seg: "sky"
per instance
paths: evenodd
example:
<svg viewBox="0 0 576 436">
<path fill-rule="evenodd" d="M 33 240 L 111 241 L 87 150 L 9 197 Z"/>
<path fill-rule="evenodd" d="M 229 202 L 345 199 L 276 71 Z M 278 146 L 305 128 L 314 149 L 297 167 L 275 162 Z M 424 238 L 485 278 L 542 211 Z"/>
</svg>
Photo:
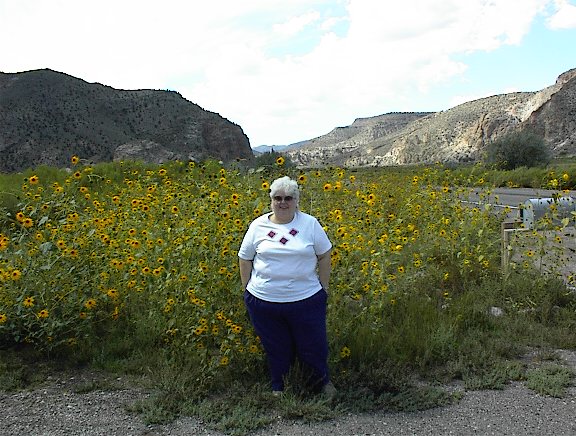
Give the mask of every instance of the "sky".
<svg viewBox="0 0 576 436">
<path fill-rule="evenodd" d="M 355 119 L 393 112 L 442 111 L 471 100 L 503 93 L 540 90 L 553 84 L 561 73 L 576 67 L 576 0 L 155 0 L 0 0 L 0 72 L 11 73 L 47 68 L 91 82 L 123 89 L 157 89 L 177 91 L 186 99 L 241 126 L 253 146 L 289 144 L 321 136 L 336 127 L 351 125 Z"/>
</svg>

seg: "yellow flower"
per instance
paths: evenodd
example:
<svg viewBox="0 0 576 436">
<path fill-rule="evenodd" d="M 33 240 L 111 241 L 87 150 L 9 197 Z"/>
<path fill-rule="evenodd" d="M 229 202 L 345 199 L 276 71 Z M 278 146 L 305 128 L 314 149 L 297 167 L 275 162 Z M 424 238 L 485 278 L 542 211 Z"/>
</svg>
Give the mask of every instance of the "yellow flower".
<svg viewBox="0 0 576 436">
<path fill-rule="evenodd" d="M 21 274 L 20 270 L 16 269 L 14 269 L 10 274 L 12 280 L 16 281 L 20 279 L 22 274 Z"/>
<path fill-rule="evenodd" d="M 35 301 L 34 297 L 26 297 L 23 301 L 23 305 L 28 308 L 34 306 L 34 301 Z"/>
<path fill-rule="evenodd" d="M 5 324 L 3 323 L 7 322 L 8 318 L 5 314 L 1 313 L 3 314 L 0 314 L 0 324 Z"/>
<path fill-rule="evenodd" d="M 109 289 L 106 294 L 107 294 L 107 296 L 113 299 L 115 299 L 119 296 L 119 292 L 115 289 Z"/>
<path fill-rule="evenodd" d="M 346 358 L 350 357 L 351 353 L 351 350 L 347 347 L 345 346 L 341 349 L 340 354 L 341 358 Z"/>
<path fill-rule="evenodd" d="M 284 165 L 285 161 L 284 157 L 280 156 L 276 159 L 276 163 L 279 167 L 280 166 Z"/>
<path fill-rule="evenodd" d="M 96 300 L 94 299 L 88 299 L 85 303 L 84 305 L 86 309 L 90 310 L 95 308 L 97 304 Z"/>
<path fill-rule="evenodd" d="M 37 313 L 38 318 L 47 318 L 49 315 L 49 311 L 46 309 L 44 309 Z"/>
<path fill-rule="evenodd" d="M 29 178 L 29 183 L 32 185 L 38 184 L 39 180 L 39 177 L 36 175 L 34 175 Z"/>
<path fill-rule="evenodd" d="M 75 155 L 71 157 L 71 161 L 72 165 L 76 165 L 78 164 L 80 160 L 78 156 Z"/>
</svg>

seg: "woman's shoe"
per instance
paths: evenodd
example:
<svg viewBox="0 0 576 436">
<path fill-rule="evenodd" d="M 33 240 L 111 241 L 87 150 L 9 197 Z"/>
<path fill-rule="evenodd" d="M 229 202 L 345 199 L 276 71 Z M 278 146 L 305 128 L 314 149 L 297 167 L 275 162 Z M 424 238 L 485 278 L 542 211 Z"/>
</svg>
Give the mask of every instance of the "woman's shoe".
<svg viewBox="0 0 576 436">
<path fill-rule="evenodd" d="M 336 396 L 337 392 L 336 388 L 335 387 L 332 382 L 329 382 L 323 386 L 321 390 L 321 393 L 326 399 L 331 400 Z"/>
</svg>

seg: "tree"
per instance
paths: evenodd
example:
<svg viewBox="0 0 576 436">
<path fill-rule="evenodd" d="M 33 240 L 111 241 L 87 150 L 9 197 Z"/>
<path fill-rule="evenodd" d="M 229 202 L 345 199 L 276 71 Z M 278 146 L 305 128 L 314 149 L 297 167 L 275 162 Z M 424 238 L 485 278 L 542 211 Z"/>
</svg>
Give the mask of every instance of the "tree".
<svg viewBox="0 0 576 436">
<path fill-rule="evenodd" d="M 542 137 L 529 131 L 519 131 L 508 134 L 501 138 L 489 143 L 486 149 L 485 163 L 493 165 L 499 169 L 510 170 L 520 167 L 534 167 L 548 164 L 550 160 L 550 152 Z"/>
</svg>

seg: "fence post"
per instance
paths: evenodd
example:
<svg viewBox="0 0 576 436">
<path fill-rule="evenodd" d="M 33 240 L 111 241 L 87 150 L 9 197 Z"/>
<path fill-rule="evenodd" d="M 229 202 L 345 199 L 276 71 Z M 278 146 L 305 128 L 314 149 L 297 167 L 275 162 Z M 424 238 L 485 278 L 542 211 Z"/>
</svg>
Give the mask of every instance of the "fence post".
<svg viewBox="0 0 576 436">
<path fill-rule="evenodd" d="M 503 221 L 501 225 L 501 265 L 504 276 L 508 273 L 508 270 L 510 258 L 510 254 L 511 250 L 508 248 L 510 244 L 510 236 L 513 232 L 517 231 L 519 226 L 522 224 L 522 220 L 516 219 L 512 221 Z"/>
</svg>

